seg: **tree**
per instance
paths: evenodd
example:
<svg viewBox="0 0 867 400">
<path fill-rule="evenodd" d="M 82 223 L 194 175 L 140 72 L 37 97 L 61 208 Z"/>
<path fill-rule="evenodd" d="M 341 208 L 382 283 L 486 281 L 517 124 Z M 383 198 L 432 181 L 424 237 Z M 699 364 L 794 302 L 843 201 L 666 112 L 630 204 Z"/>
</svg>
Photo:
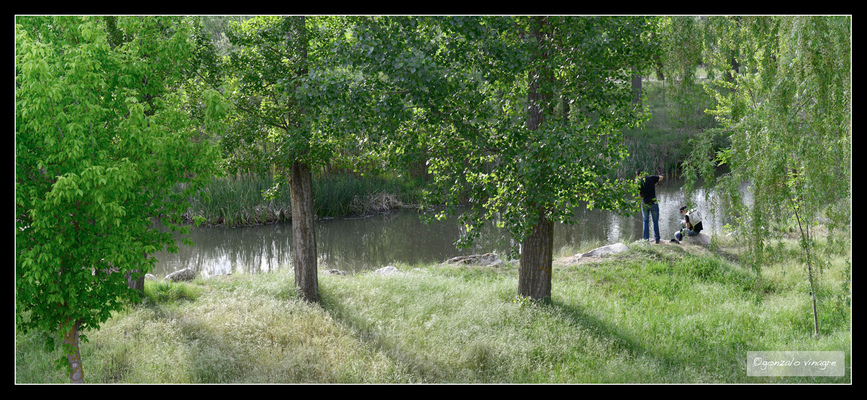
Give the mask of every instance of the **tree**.
<svg viewBox="0 0 867 400">
<path fill-rule="evenodd" d="M 627 155 L 619 129 L 639 122 L 643 114 L 633 104 L 632 74 L 648 66 L 647 21 L 642 18 L 531 17 L 533 18 L 492 17 L 443 17 L 367 19 L 356 25 L 357 49 L 367 54 L 366 76 L 384 76 L 394 88 L 390 95 L 413 112 L 413 128 L 428 157 L 428 171 L 432 177 L 427 203 L 446 205 L 437 215 L 462 212 L 459 219 L 466 231 L 459 244 L 468 246 L 478 235 L 481 225 L 492 219 L 507 227 L 520 245 L 519 295 L 537 299 L 551 298 L 552 237 L 554 221 L 573 222 L 575 207 L 603 208 L 626 212 L 637 207 L 635 183 L 611 177 L 614 166 Z M 402 137 L 394 136 L 385 140 L 403 141 Z"/>
<path fill-rule="evenodd" d="M 851 216 L 851 16 L 778 16 L 772 17 L 712 17 L 708 22 L 707 58 L 713 67 L 725 74 L 706 88 L 716 99 L 716 107 L 709 111 L 720 123 L 721 127 L 699 137 L 684 168 L 691 184 L 701 176 L 707 186 L 721 189 L 723 206 L 748 243 L 745 259 L 758 271 L 770 253 L 765 243 L 781 236 L 780 226 L 796 226 L 800 235 L 800 243 L 809 281 L 813 314 L 814 335 L 819 336 L 816 277 L 815 272 L 828 262 L 816 254 L 817 244 L 810 228 L 819 212 L 825 213 L 832 222 L 830 241 L 834 240 L 834 228 L 848 226 Z M 723 136 L 730 145 L 715 154 L 710 144 L 715 136 Z M 738 188 L 743 181 L 753 186 L 751 202 L 746 202 Z M 727 164 L 730 171 L 717 179 L 713 171 L 718 164 Z"/>
<path fill-rule="evenodd" d="M 308 38 L 305 17 L 254 17 L 242 23 L 233 23 L 226 33 L 231 44 L 239 49 L 229 54 L 226 65 L 234 105 L 248 124 L 249 130 L 239 130 L 249 144 L 266 146 L 264 154 L 268 163 L 289 176 L 292 217 L 293 249 L 293 264 L 296 285 L 303 299 L 313 302 L 319 301 L 311 168 L 328 157 L 329 149 L 312 130 L 307 101 L 302 88 L 308 85 Z"/>
<path fill-rule="evenodd" d="M 358 77 L 346 63 L 338 50 L 346 44 L 340 17 L 295 17 L 261 16 L 231 25 L 226 34 L 237 51 L 231 52 L 222 64 L 224 92 L 238 112 L 233 131 L 227 134 L 222 143 L 230 163 L 240 168 L 265 172 L 273 169 L 279 177 L 289 177 L 293 234 L 293 266 L 300 297 L 311 302 L 319 302 L 312 172 L 338 158 L 339 150 L 349 143 L 363 143 L 363 132 L 355 127 L 353 111 L 376 105 L 369 102 L 364 91 L 356 88 Z"/>
<path fill-rule="evenodd" d="M 514 190 L 526 189 L 522 199 L 521 220 L 520 225 L 531 226 L 529 233 L 523 236 L 519 277 L 519 294 L 537 299 L 550 297 L 554 221 L 571 222 L 575 207 L 587 206 L 623 212 L 632 208 L 635 190 L 631 181 L 609 179 L 616 162 L 627 155 L 619 131 L 640 121 L 641 114 L 632 106 L 634 94 L 630 81 L 632 69 L 645 69 L 650 58 L 641 40 L 648 27 L 645 20 L 638 18 L 556 18 L 534 17 L 528 23 L 530 58 L 527 79 L 527 117 L 526 128 L 529 141 L 523 141 L 523 155 L 517 157 L 528 162 L 515 175 L 519 184 Z M 560 115 L 555 112 L 555 94 L 566 100 Z"/>
<path fill-rule="evenodd" d="M 184 88 L 192 57 L 191 22 L 183 18 L 144 17 L 126 18 L 64 17 L 17 17 L 16 30 L 16 326 L 25 333 L 34 330 L 48 333 L 48 347 L 54 347 L 53 333 L 62 335 L 63 357 L 58 363 L 68 365 L 71 382 L 83 382 L 83 370 L 78 347 L 87 329 L 95 329 L 129 301 L 138 301 L 139 293 L 127 285 L 128 276 L 136 280 L 152 268 L 155 260 L 146 255 L 165 249 L 177 251 L 171 233 L 186 229 L 177 225 L 190 197 L 208 180 L 218 155 L 207 134 L 207 122 L 219 113 L 217 97 L 212 93 L 196 98 Z M 209 118 L 191 118 L 195 108 Z M 157 222 L 171 229 L 158 229 Z"/>
</svg>

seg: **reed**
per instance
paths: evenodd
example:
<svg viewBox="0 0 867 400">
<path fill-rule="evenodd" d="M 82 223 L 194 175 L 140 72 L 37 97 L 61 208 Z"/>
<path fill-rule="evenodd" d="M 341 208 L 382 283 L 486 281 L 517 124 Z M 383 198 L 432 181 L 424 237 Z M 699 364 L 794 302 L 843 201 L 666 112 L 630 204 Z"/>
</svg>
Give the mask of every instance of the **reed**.
<svg viewBox="0 0 867 400">
<path fill-rule="evenodd" d="M 291 221 L 291 205 L 289 184 L 280 184 L 273 192 L 277 196 L 269 201 L 262 194 L 276 186 L 272 176 L 239 175 L 214 179 L 200 194 L 190 201 L 191 207 L 185 218 L 192 221 L 195 216 L 203 217 L 207 225 L 237 226 L 281 222 Z M 373 213 L 416 204 L 418 200 L 421 181 L 386 175 L 371 177 L 360 177 L 353 174 L 323 175 L 314 180 L 314 208 L 318 218 L 336 217 L 347 215 Z"/>
<path fill-rule="evenodd" d="M 663 145 L 648 144 L 642 141 L 627 139 L 626 143 L 629 155 L 625 160 L 618 164 L 614 172 L 615 176 L 622 178 L 626 178 L 633 177 L 638 169 L 651 174 L 662 174 L 671 177 L 676 177 L 680 175 L 681 168 L 680 165 L 685 158 L 686 154 L 683 147 L 675 144 Z"/>
</svg>

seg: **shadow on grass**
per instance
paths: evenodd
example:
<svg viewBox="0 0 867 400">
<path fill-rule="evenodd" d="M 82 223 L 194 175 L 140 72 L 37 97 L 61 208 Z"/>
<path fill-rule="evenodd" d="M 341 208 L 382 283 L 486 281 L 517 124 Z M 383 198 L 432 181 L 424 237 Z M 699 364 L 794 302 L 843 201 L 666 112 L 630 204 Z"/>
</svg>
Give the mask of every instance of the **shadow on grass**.
<svg viewBox="0 0 867 400">
<path fill-rule="evenodd" d="M 320 306 L 327 312 L 339 323 L 343 324 L 356 333 L 358 340 L 385 355 L 406 372 L 423 383 L 445 383 L 449 376 L 448 372 L 441 366 L 433 360 L 416 354 L 401 344 L 401 338 L 393 338 L 377 331 L 375 321 L 370 321 L 354 316 L 350 310 L 324 290 L 320 290 Z"/>
<path fill-rule="evenodd" d="M 560 314 L 569 316 L 573 323 L 594 333 L 597 337 L 606 338 L 611 341 L 614 352 L 622 351 L 628 354 L 632 360 L 646 359 L 659 368 L 659 372 L 652 375 L 661 379 L 655 379 L 650 382 L 632 382 L 626 381 L 620 383 L 695 383 L 720 377 L 712 371 L 721 373 L 728 369 L 719 366 L 729 364 L 743 364 L 746 352 L 740 357 L 734 354 L 729 359 L 721 359 L 715 356 L 710 356 L 701 352 L 702 346 L 694 347 L 684 347 L 676 350 L 672 353 L 662 349 L 635 333 L 620 326 L 615 322 L 600 318 L 587 311 L 583 307 L 565 304 L 558 301 L 551 301 L 548 306 L 559 310 Z"/>
</svg>

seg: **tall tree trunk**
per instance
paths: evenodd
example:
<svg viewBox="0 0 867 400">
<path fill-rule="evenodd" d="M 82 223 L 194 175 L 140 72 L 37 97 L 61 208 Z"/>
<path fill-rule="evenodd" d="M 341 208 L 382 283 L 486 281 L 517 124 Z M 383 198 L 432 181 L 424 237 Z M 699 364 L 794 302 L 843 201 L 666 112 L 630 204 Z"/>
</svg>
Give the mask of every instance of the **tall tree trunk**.
<svg viewBox="0 0 867 400">
<path fill-rule="evenodd" d="M 76 320 L 71 328 L 71 331 L 63 333 L 63 342 L 64 352 L 71 348 L 72 352 L 67 355 L 67 361 L 71 370 L 70 375 L 70 379 L 71 383 L 84 383 L 83 376 L 83 371 L 79 347 L 79 331 L 81 324 L 81 320 Z"/>
<path fill-rule="evenodd" d="M 318 289 L 318 274 L 315 232 L 315 217 L 313 197 L 312 172 L 308 164 L 297 160 L 292 163 L 291 169 L 290 188 L 293 241 L 293 264 L 296 286 L 302 299 L 309 302 L 319 302 Z M 301 58 L 298 68 L 298 74 L 303 80 L 308 73 L 307 64 L 307 40 L 304 16 L 298 16 L 296 21 L 294 34 L 298 35 L 300 46 L 298 50 Z M 298 122 L 304 125 L 306 106 L 302 102 L 297 106 L 302 119 Z M 287 32 L 287 39 L 291 38 L 292 32 Z"/>
<path fill-rule="evenodd" d="M 553 222 L 546 220 L 544 213 L 544 208 L 539 206 L 532 206 L 529 212 L 537 213 L 537 221 L 533 227 L 530 234 L 522 240 L 519 273 L 519 295 L 536 300 L 546 300 L 551 298 L 551 281 L 553 246 Z M 543 80 L 550 78 L 544 63 L 534 63 L 539 70 L 531 69 L 528 74 L 529 79 L 527 129 L 533 131 L 538 129 L 545 121 L 544 111 L 549 98 L 546 90 L 539 87 Z M 543 61 L 547 56 L 543 46 L 541 29 L 545 22 L 544 17 L 534 17 L 530 24 L 530 35 L 538 45 L 538 51 L 533 54 L 534 61 Z"/>
<path fill-rule="evenodd" d="M 519 271 L 519 295 L 536 300 L 549 300 L 551 296 L 553 241 L 554 223 L 545 218 L 543 210 L 539 209 L 538 221 L 532 230 L 530 235 L 525 238 L 522 243 Z"/>
<path fill-rule="evenodd" d="M 801 222 L 800 214 L 794 200 L 791 200 L 792 204 L 793 212 L 796 217 L 801 235 L 801 244 L 806 254 L 806 260 L 810 289 L 813 317 L 814 333 L 814 337 L 818 338 L 819 334 L 818 323 L 817 304 L 816 294 L 814 284 L 812 265 L 811 260 L 812 256 L 810 252 L 810 246 L 811 240 L 810 236 L 809 225 L 806 225 L 806 231 Z"/>
<path fill-rule="evenodd" d="M 318 290 L 316 241 L 315 236 L 312 174 L 307 164 L 297 161 L 292 164 L 290 188 L 293 242 L 293 263 L 295 278 L 295 283 L 301 298 L 309 302 L 319 302 Z"/>
</svg>

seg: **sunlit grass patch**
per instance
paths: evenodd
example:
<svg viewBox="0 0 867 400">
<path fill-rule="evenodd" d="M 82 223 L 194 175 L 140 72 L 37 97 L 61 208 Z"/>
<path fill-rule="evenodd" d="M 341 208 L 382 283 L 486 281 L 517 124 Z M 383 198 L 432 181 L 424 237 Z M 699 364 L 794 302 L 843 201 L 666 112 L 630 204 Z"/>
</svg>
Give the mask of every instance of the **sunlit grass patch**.
<svg viewBox="0 0 867 400">
<path fill-rule="evenodd" d="M 144 288 L 144 297 L 150 301 L 155 302 L 168 302 L 182 300 L 195 300 L 202 294 L 202 288 L 194 285 L 183 282 L 159 281 L 153 281 L 146 281 Z"/>
</svg>

